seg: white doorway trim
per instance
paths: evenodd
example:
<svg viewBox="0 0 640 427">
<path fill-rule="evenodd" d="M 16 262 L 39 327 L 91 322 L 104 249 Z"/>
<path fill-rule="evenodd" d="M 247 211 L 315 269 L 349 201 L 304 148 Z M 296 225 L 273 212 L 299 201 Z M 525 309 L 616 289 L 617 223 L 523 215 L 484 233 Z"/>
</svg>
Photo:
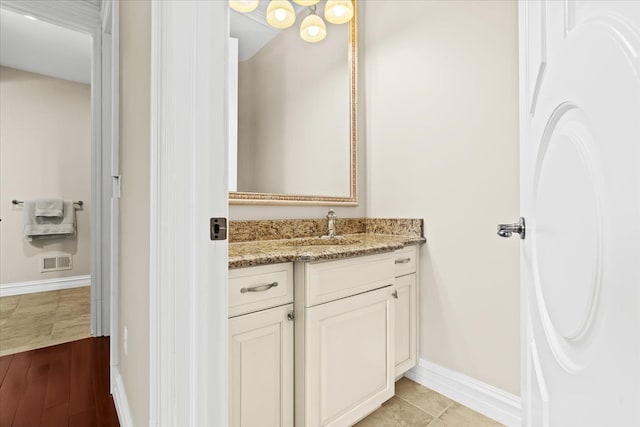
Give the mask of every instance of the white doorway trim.
<svg viewBox="0 0 640 427">
<path fill-rule="evenodd" d="M 228 212 L 227 185 L 227 98 L 226 94 L 227 68 L 228 2 L 167 0 L 152 3 L 151 80 L 151 100 L 150 289 L 150 425 L 226 426 L 227 418 L 227 241 L 210 241 L 209 222 L 210 217 L 226 217 Z"/>
<path fill-rule="evenodd" d="M 117 109 L 110 108 L 118 103 L 117 73 L 116 80 L 112 80 L 114 65 L 112 59 L 117 56 L 117 39 L 103 33 L 103 28 L 117 29 L 117 9 L 117 3 L 112 0 L 103 0 L 101 9 L 93 3 L 81 1 L 60 1 L 56 2 L 15 0 L 3 0 L 0 4 L 2 8 L 21 14 L 28 14 L 42 21 L 83 33 L 91 34 L 92 40 L 91 117 L 91 273 L 91 329 L 94 336 L 110 335 L 110 319 L 117 318 L 117 299 L 111 304 L 111 292 L 115 290 L 117 295 L 117 275 L 111 275 L 113 262 L 117 261 L 117 246 L 112 248 L 109 236 L 117 232 L 117 219 L 112 225 L 112 213 L 108 208 L 112 193 L 110 173 L 114 155 L 117 159 L 118 132 Z M 111 338 L 111 346 L 117 345 L 117 336 Z"/>
</svg>

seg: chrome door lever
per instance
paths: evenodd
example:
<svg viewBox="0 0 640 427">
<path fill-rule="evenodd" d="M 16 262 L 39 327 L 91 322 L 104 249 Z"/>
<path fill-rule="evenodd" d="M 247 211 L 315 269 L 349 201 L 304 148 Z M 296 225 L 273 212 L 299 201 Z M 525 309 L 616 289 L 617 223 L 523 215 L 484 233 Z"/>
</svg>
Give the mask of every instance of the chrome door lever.
<svg viewBox="0 0 640 427">
<path fill-rule="evenodd" d="M 525 238 L 526 227 L 525 224 L 525 220 L 522 216 L 518 223 L 508 224 L 498 224 L 497 229 L 497 233 L 500 237 L 507 238 L 511 237 L 513 233 L 519 234 L 521 239 Z"/>
</svg>

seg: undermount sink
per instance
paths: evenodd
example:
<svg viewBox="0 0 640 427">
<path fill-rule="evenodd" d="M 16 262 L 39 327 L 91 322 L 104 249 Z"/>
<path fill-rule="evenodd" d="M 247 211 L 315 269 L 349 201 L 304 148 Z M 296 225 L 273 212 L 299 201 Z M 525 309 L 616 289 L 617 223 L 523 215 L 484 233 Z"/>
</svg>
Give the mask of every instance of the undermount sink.
<svg viewBox="0 0 640 427">
<path fill-rule="evenodd" d="M 333 238 L 319 238 L 307 238 L 298 240 L 294 240 L 286 243 L 287 245 L 294 246 L 320 246 L 343 245 L 349 245 L 359 243 L 360 239 L 352 238 L 339 237 Z"/>
</svg>

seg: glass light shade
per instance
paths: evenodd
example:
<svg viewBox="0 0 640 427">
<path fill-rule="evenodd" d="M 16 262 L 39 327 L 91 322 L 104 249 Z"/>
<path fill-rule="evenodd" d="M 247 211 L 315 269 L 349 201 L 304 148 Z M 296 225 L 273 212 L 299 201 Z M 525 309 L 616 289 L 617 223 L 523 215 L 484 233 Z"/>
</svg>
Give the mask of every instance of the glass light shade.
<svg viewBox="0 0 640 427">
<path fill-rule="evenodd" d="M 353 18 L 354 12 L 353 4 L 351 0 L 328 0 L 325 6 L 325 11 L 324 15 L 326 20 L 331 23 L 336 24 L 341 24 L 349 22 Z"/>
<path fill-rule="evenodd" d="M 295 23 L 296 16 L 292 4 L 287 0 L 271 0 L 268 6 L 266 17 L 269 24 L 275 28 L 282 29 L 290 27 Z"/>
<path fill-rule="evenodd" d="M 303 21 L 300 28 L 300 36 L 303 40 L 311 43 L 318 42 L 324 39 L 327 35 L 326 26 L 324 22 L 318 15 L 314 14 L 309 14 Z"/>
<path fill-rule="evenodd" d="M 259 0 L 229 0 L 229 6 L 234 10 L 244 13 L 250 12 L 256 9 L 259 4 Z"/>
<path fill-rule="evenodd" d="M 312 6 L 318 3 L 319 3 L 320 0 L 292 0 L 296 3 L 302 6 Z"/>
</svg>

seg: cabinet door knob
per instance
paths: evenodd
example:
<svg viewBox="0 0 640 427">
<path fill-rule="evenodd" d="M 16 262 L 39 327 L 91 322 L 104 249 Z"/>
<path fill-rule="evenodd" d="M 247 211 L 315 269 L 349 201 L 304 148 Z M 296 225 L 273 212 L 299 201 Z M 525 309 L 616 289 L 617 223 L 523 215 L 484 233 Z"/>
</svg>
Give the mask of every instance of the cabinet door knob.
<svg viewBox="0 0 640 427">
<path fill-rule="evenodd" d="M 289 321 L 294 321 L 295 319 L 295 311 L 292 311 L 287 314 L 287 317 Z"/>
<path fill-rule="evenodd" d="M 393 298 L 397 299 L 399 298 L 398 295 L 398 291 L 396 290 L 392 292 L 392 294 Z"/>
</svg>

